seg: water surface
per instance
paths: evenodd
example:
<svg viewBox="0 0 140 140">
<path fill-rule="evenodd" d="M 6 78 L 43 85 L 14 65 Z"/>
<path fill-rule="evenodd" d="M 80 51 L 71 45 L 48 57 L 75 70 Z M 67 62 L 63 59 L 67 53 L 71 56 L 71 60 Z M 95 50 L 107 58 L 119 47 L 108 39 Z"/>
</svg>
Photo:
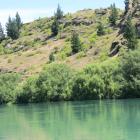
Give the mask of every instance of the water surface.
<svg viewBox="0 0 140 140">
<path fill-rule="evenodd" d="M 41 104 L 19 105 L 4 106 L 0 106 L 0 140 L 140 140 L 140 100 L 136 100 L 135 100 L 100 101 L 73 102 L 65 102 Z"/>
</svg>

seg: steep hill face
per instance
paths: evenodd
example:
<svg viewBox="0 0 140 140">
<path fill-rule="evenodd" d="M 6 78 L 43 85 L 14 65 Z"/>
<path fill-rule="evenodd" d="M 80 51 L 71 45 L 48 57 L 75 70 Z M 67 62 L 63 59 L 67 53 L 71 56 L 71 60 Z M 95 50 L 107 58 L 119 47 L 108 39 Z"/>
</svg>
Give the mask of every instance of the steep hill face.
<svg viewBox="0 0 140 140">
<path fill-rule="evenodd" d="M 125 11 L 121 21 L 120 20 L 119 26 L 120 28 L 117 35 L 116 36 L 115 41 L 113 41 L 110 53 L 110 56 L 114 56 L 114 55 L 118 54 L 119 51 L 121 47 L 125 46 L 126 45 L 125 42 L 126 42 L 124 38 L 123 37 L 123 33 L 125 25 L 125 23 L 129 16 L 130 17 L 131 17 L 134 24 L 135 24 L 138 34 L 139 38 L 140 36 L 140 0 L 126 0 L 125 3 Z"/>
<path fill-rule="evenodd" d="M 39 19 L 31 23 L 24 24 L 21 30 L 19 39 L 15 40 L 7 39 L 2 42 L 1 46 L 4 50 L 4 54 L 0 55 L 0 71 L 12 71 L 19 72 L 23 73 L 27 77 L 33 74 L 38 73 L 42 70 L 43 66 L 49 63 L 49 57 L 52 52 L 55 54 L 55 61 L 59 63 L 65 63 L 76 69 L 80 69 L 91 63 L 99 61 L 103 61 L 109 59 L 108 52 L 110 51 L 110 47 L 112 43 L 115 39 L 118 34 L 119 28 L 114 28 L 110 26 L 108 20 L 110 13 L 110 9 L 99 9 L 93 10 L 89 9 L 85 9 L 77 12 L 73 14 L 66 14 L 63 19 L 59 21 L 60 23 L 61 30 L 56 37 L 51 37 L 51 25 L 53 21 L 53 17 L 47 18 Z M 70 43 L 72 30 L 76 30 L 79 34 L 81 42 L 84 50 L 74 55 L 71 55 L 71 47 Z M 99 22 L 102 22 L 105 27 L 105 36 L 97 36 L 97 27 Z M 119 15 L 118 24 L 121 20 L 121 16 L 123 12 L 119 9 Z"/>
</svg>

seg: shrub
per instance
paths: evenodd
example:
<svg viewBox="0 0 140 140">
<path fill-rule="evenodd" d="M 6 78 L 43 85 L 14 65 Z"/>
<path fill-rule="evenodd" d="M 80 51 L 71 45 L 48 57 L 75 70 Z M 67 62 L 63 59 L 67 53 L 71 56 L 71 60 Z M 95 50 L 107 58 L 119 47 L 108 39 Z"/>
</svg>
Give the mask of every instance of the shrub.
<svg viewBox="0 0 140 140">
<path fill-rule="evenodd" d="M 100 36 L 105 35 L 105 30 L 104 25 L 100 22 L 98 26 L 97 27 L 97 35 Z"/>
<path fill-rule="evenodd" d="M 24 103 L 37 102 L 38 100 L 38 89 L 36 84 L 37 80 L 38 77 L 34 76 L 35 77 L 31 77 L 26 80 L 17 90 L 16 92 L 17 92 L 16 102 L 19 103 Z"/>
<path fill-rule="evenodd" d="M 78 75 L 77 74 L 76 79 L 74 83 L 72 97 L 73 100 L 85 100 L 98 99 L 99 97 L 101 86 L 102 85 L 103 87 L 103 82 L 100 78 L 100 80 L 96 80 L 99 78 L 97 76 L 93 77 L 94 76 L 90 77 L 88 74 L 82 73 Z"/>
<path fill-rule="evenodd" d="M 136 97 L 140 97 L 140 91 L 139 93 L 140 89 L 140 50 L 138 49 L 134 51 L 131 51 L 127 54 L 126 54 L 123 56 L 121 65 L 123 76 L 125 80 L 124 85 L 123 97 L 128 98 Z"/>
<path fill-rule="evenodd" d="M 41 101 L 52 100 L 50 101 L 63 100 L 67 100 L 71 98 L 72 82 L 73 77 L 73 73 L 71 69 L 67 66 L 63 64 L 50 64 L 50 65 L 46 67 L 40 75 L 38 80 L 37 83 L 38 87 L 40 91 L 39 90 L 40 95 L 39 97 Z"/>
<path fill-rule="evenodd" d="M 53 51 L 49 56 L 49 61 L 50 63 L 55 61 L 55 55 Z"/>
<path fill-rule="evenodd" d="M 80 51 L 76 57 L 78 59 L 83 58 L 81 57 L 86 57 L 86 53 L 83 51 L 81 51 L 81 53 Z"/>
<path fill-rule="evenodd" d="M 95 43 L 97 38 L 97 34 L 94 33 L 90 35 L 89 40 L 91 44 L 94 44 Z"/>
<path fill-rule="evenodd" d="M 8 61 L 6 62 L 11 63 L 12 61 L 12 59 L 8 59 Z"/>
<path fill-rule="evenodd" d="M 15 101 L 16 94 L 15 90 L 20 80 L 20 76 L 19 74 L 11 73 L 7 73 L 3 74 L 0 74 L 0 104 L 4 103 L 13 102 Z"/>
<path fill-rule="evenodd" d="M 122 78 L 118 65 L 120 63 L 112 61 L 114 62 L 105 62 L 99 65 L 95 64 L 88 67 L 82 72 L 82 75 L 76 77 L 76 79 L 74 83 L 72 96 L 74 100 L 75 99 L 82 100 L 89 99 L 109 98 L 119 98 L 121 95 L 122 84 L 121 83 L 123 79 Z"/>
</svg>

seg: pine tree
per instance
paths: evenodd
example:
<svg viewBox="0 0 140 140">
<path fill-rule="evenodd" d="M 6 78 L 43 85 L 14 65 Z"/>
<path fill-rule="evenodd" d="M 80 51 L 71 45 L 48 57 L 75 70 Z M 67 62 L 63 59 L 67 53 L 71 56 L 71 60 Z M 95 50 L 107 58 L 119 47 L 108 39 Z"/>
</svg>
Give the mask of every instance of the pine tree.
<svg viewBox="0 0 140 140">
<path fill-rule="evenodd" d="M 58 3 L 57 11 L 55 15 L 56 19 L 59 20 L 63 18 L 63 11 L 61 9 L 60 5 Z"/>
<path fill-rule="evenodd" d="M 78 33 L 75 32 L 77 31 L 73 31 L 71 39 L 71 44 L 72 52 L 74 53 L 78 53 L 81 49 L 81 44 Z"/>
<path fill-rule="evenodd" d="M 22 26 L 22 22 L 19 14 L 18 13 L 17 11 L 16 16 L 16 21 L 18 29 L 20 30 L 21 26 Z"/>
<path fill-rule="evenodd" d="M 57 11 L 54 15 L 54 20 L 51 26 L 52 35 L 56 36 L 58 34 L 59 30 L 59 20 L 62 19 L 63 15 L 63 11 L 62 11 L 60 6 L 58 3 Z"/>
<path fill-rule="evenodd" d="M 9 17 L 8 22 L 6 25 L 7 36 L 11 37 L 13 39 L 17 39 L 19 36 L 19 30 L 17 24 L 16 19 L 11 19 L 11 17 Z"/>
<path fill-rule="evenodd" d="M 5 37 L 5 36 L 1 23 L 0 24 L 0 43 Z"/>
<path fill-rule="evenodd" d="M 58 34 L 59 30 L 59 24 L 57 19 L 55 18 L 51 26 L 52 35 L 56 36 Z"/>
<path fill-rule="evenodd" d="M 109 20 L 112 26 L 113 25 L 114 27 L 114 24 L 115 26 L 118 18 L 118 13 L 117 9 L 115 5 L 115 2 L 112 6 L 111 4 L 111 14 L 109 18 Z"/>
<path fill-rule="evenodd" d="M 124 37 L 127 41 L 127 45 L 129 49 L 135 49 L 136 48 L 138 43 L 137 38 L 136 27 L 132 24 L 131 17 L 129 17 L 126 22 L 126 23 L 124 31 Z"/>
<path fill-rule="evenodd" d="M 98 26 L 97 27 L 97 35 L 100 36 L 104 35 L 105 33 L 104 27 L 102 23 L 100 22 Z"/>
</svg>

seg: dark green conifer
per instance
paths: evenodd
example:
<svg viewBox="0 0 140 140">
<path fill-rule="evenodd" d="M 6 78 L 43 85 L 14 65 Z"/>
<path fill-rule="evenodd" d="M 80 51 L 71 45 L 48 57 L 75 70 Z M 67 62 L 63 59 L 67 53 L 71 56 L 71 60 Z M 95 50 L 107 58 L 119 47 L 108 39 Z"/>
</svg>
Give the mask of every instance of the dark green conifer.
<svg viewBox="0 0 140 140">
<path fill-rule="evenodd" d="M 115 26 L 118 18 L 118 13 L 117 9 L 115 5 L 115 3 L 111 5 L 111 14 L 109 18 L 109 20 L 112 26 L 113 25 L 114 27 L 114 24 Z"/>
<path fill-rule="evenodd" d="M 16 19 L 11 19 L 11 18 L 10 16 L 6 25 L 7 36 L 11 37 L 13 39 L 17 39 L 19 36 L 19 30 L 17 24 Z"/>
<path fill-rule="evenodd" d="M 59 24 L 57 19 L 55 17 L 54 20 L 51 26 L 52 35 L 55 36 L 58 34 L 59 30 Z"/>
<path fill-rule="evenodd" d="M 1 23 L 0 24 L 0 43 L 5 37 L 5 36 Z"/>
<path fill-rule="evenodd" d="M 19 14 L 18 15 L 18 11 L 16 14 L 16 21 L 19 31 L 21 27 L 22 26 L 22 22 Z"/>
<path fill-rule="evenodd" d="M 57 10 L 55 14 L 56 19 L 59 20 L 63 18 L 63 11 L 61 9 L 60 5 L 58 4 Z"/>
<path fill-rule="evenodd" d="M 100 36 L 104 35 L 105 33 L 104 27 L 102 23 L 100 22 L 98 26 L 97 27 L 97 35 Z"/>
<path fill-rule="evenodd" d="M 74 53 L 78 53 L 81 49 L 81 44 L 78 33 L 75 31 L 73 31 L 71 39 L 71 44 L 72 52 Z"/>
<path fill-rule="evenodd" d="M 132 24 L 131 17 L 129 17 L 126 22 L 126 23 L 124 31 L 124 37 L 127 41 L 127 45 L 129 49 L 135 49 L 136 48 L 138 43 L 137 38 L 137 36 L 136 27 Z"/>
</svg>

